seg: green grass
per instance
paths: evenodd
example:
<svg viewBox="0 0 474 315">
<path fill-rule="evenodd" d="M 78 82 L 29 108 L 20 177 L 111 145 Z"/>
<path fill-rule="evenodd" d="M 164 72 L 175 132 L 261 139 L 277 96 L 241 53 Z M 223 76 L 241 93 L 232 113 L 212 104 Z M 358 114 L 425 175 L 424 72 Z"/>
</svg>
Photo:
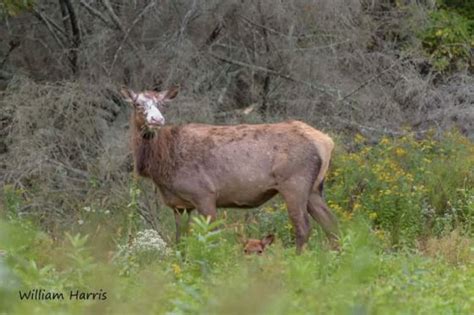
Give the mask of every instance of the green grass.
<svg viewBox="0 0 474 315">
<path fill-rule="evenodd" d="M 345 314 L 472 314 L 474 310 L 474 266 L 472 259 L 456 264 L 449 263 L 444 257 L 430 257 L 417 250 L 389 252 L 363 219 L 356 219 L 344 229 L 341 252 L 329 251 L 317 236 L 313 237 L 304 254 L 298 257 L 292 247 L 285 248 L 279 240 L 262 256 L 246 257 L 242 255 L 241 245 L 234 241 L 233 234 L 224 228 L 214 230 L 202 219 L 194 223 L 192 233 L 183 242 L 185 252 L 172 249 L 162 255 L 152 257 L 137 252 L 127 261 L 110 261 L 93 255 L 94 242 L 83 236 L 66 236 L 61 246 L 30 226 L 16 223 L 2 223 L 0 245 L 7 253 L 0 261 L 1 290 L 0 303 L 2 311 L 11 314 L 154 314 Z M 65 301 L 20 301 L 18 290 L 29 290 L 35 288 L 64 293 Z M 84 301 L 69 300 L 69 291 L 106 292 L 106 300 Z M 468 256 L 473 257 L 474 248 L 471 242 Z M 129 272 L 123 273 L 124 264 L 128 264 Z"/>
<path fill-rule="evenodd" d="M 363 137 L 357 135 L 352 152 L 337 149 L 326 186 L 328 202 L 338 215 L 341 225 L 340 251 L 331 251 L 320 229 L 316 227 L 304 253 L 298 257 L 295 253 L 292 228 L 288 221 L 285 206 L 278 198 L 258 209 L 242 211 L 222 210 L 218 221 L 212 223 L 200 217 L 193 218 L 190 232 L 179 245 L 164 242 L 159 233 L 150 229 L 136 214 L 141 192 L 135 183 L 131 184 L 129 199 L 116 213 L 85 204 L 78 208 L 79 223 L 51 230 L 33 217 L 19 214 L 29 199 L 23 197 L 24 191 L 11 186 L 4 186 L 4 206 L 0 210 L 0 314 L 474 314 L 474 245 L 472 224 L 474 220 L 474 145 L 458 134 L 448 134 L 443 139 L 383 138 L 377 145 L 367 146 Z M 262 256 L 244 256 L 239 238 L 242 233 L 248 237 L 260 237 L 273 232 L 278 238 Z M 64 293 L 65 300 L 20 300 L 19 291 L 26 292 L 33 289 Z M 69 300 L 69 294 L 76 291 L 94 293 L 99 300 Z M 163 222 L 160 231 L 166 241 L 173 237 L 172 219 Z"/>
</svg>

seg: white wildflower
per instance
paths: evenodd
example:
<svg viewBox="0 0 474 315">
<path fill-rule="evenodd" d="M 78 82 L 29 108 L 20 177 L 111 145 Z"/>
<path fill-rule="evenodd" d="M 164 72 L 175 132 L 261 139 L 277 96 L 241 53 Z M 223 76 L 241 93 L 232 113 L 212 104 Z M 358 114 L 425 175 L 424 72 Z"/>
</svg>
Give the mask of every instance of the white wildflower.
<svg viewBox="0 0 474 315">
<path fill-rule="evenodd" d="M 145 252 L 155 252 L 163 254 L 167 254 L 168 250 L 166 242 L 162 239 L 158 232 L 152 229 L 146 229 L 148 230 L 139 231 L 136 236 L 136 237 L 132 243 L 131 247 L 131 251 L 136 253 Z"/>
<path fill-rule="evenodd" d="M 138 268 L 139 265 L 151 263 L 164 257 L 170 254 L 171 250 L 167 246 L 166 242 L 161 238 L 157 231 L 151 229 L 147 229 L 137 233 L 136 237 L 127 244 L 118 244 L 116 253 L 113 258 L 114 262 L 123 268 L 122 273 L 127 274 L 131 269 Z"/>
</svg>

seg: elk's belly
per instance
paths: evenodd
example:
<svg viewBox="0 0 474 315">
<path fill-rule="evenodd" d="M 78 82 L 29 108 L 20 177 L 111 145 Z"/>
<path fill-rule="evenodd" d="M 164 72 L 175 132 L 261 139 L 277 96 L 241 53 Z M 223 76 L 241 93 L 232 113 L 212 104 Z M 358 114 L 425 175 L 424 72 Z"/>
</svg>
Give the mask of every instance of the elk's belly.
<svg viewBox="0 0 474 315">
<path fill-rule="evenodd" d="M 264 191 L 252 191 L 254 192 L 248 190 L 244 192 L 229 193 L 222 195 L 218 196 L 216 203 L 217 207 L 227 207 L 246 208 L 250 208 L 257 207 L 269 200 L 277 194 L 277 191 L 273 189 L 271 189 Z"/>
<path fill-rule="evenodd" d="M 277 192 L 276 188 L 277 183 L 271 172 L 271 159 L 267 157 L 260 159 L 250 157 L 241 161 L 229 161 L 226 163 L 216 163 L 216 167 L 214 171 L 207 172 L 210 176 L 210 181 L 216 192 L 216 202 L 218 207 L 230 207 L 249 208 L 258 206 L 264 203 L 273 197 Z"/>
<path fill-rule="evenodd" d="M 161 197 L 162 201 L 169 207 L 173 209 L 192 209 L 195 207 L 194 206 L 190 201 L 180 197 L 175 193 L 174 193 L 167 189 L 160 186 L 159 190 Z"/>
</svg>

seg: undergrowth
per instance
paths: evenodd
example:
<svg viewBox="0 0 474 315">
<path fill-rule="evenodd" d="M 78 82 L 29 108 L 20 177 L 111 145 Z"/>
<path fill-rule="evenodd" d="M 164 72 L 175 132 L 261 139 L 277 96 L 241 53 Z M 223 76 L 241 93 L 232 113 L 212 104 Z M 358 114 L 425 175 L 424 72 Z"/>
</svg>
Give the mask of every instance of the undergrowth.
<svg viewBox="0 0 474 315">
<path fill-rule="evenodd" d="M 474 145 L 457 133 L 450 133 L 439 139 L 427 136 L 420 141 L 409 135 L 401 138 L 382 138 L 378 144 L 369 146 L 361 135 L 355 138 L 353 150 L 346 152 L 342 147 L 336 150 L 326 186 L 326 199 L 338 216 L 341 228 L 340 251 L 330 251 L 322 232 L 317 227 L 302 255 L 295 255 L 292 229 L 283 203 L 278 198 L 253 211 L 224 210 L 216 222 L 193 215 L 189 232 L 178 245 L 170 243 L 170 228 L 151 229 L 138 214 L 141 193 L 136 183 L 131 184 L 129 199 L 117 213 L 86 204 L 79 211 L 83 221 L 54 232 L 42 231 L 35 217 L 23 216 L 21 211 L 27 204 L 23 190 L 10 186 L 4 188 L 4 204 L 1 210 L 0 235 L 0 312 L 12 314 L 306 314 L 472 314 L 474 310 L 474 248 L 472 224 L 474 220 Z M 270 232 L 277 234 L 276 240 L 262 256 L 244 256 L 238 239 L 242 232 L 250 237 L 260 237 Z M 63 293 L 64 300 L 20 300 L 20 294 L 34 289 Z M 122 216 L 111 221 L 108 217 Z"/>
</svg>

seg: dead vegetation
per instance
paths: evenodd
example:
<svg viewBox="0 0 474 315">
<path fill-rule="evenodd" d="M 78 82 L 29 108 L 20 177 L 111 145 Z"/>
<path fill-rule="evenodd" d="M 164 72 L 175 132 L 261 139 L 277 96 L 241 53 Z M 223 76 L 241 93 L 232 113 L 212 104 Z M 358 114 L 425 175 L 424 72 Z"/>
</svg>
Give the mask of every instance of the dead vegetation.
<svg viewBox="0 0 474 315">
<path fill-rule="evenodd" d="M 420 242 L 419 247 L 423 253 L 430 257 L 442 259 L 453 265 L 466 265 L 474 263 L 474 244 L 472 239 L 462 234 L 461 230 L 456 229 L 438 238 L 432 237 L 422 242 Z"/>
</svg>

